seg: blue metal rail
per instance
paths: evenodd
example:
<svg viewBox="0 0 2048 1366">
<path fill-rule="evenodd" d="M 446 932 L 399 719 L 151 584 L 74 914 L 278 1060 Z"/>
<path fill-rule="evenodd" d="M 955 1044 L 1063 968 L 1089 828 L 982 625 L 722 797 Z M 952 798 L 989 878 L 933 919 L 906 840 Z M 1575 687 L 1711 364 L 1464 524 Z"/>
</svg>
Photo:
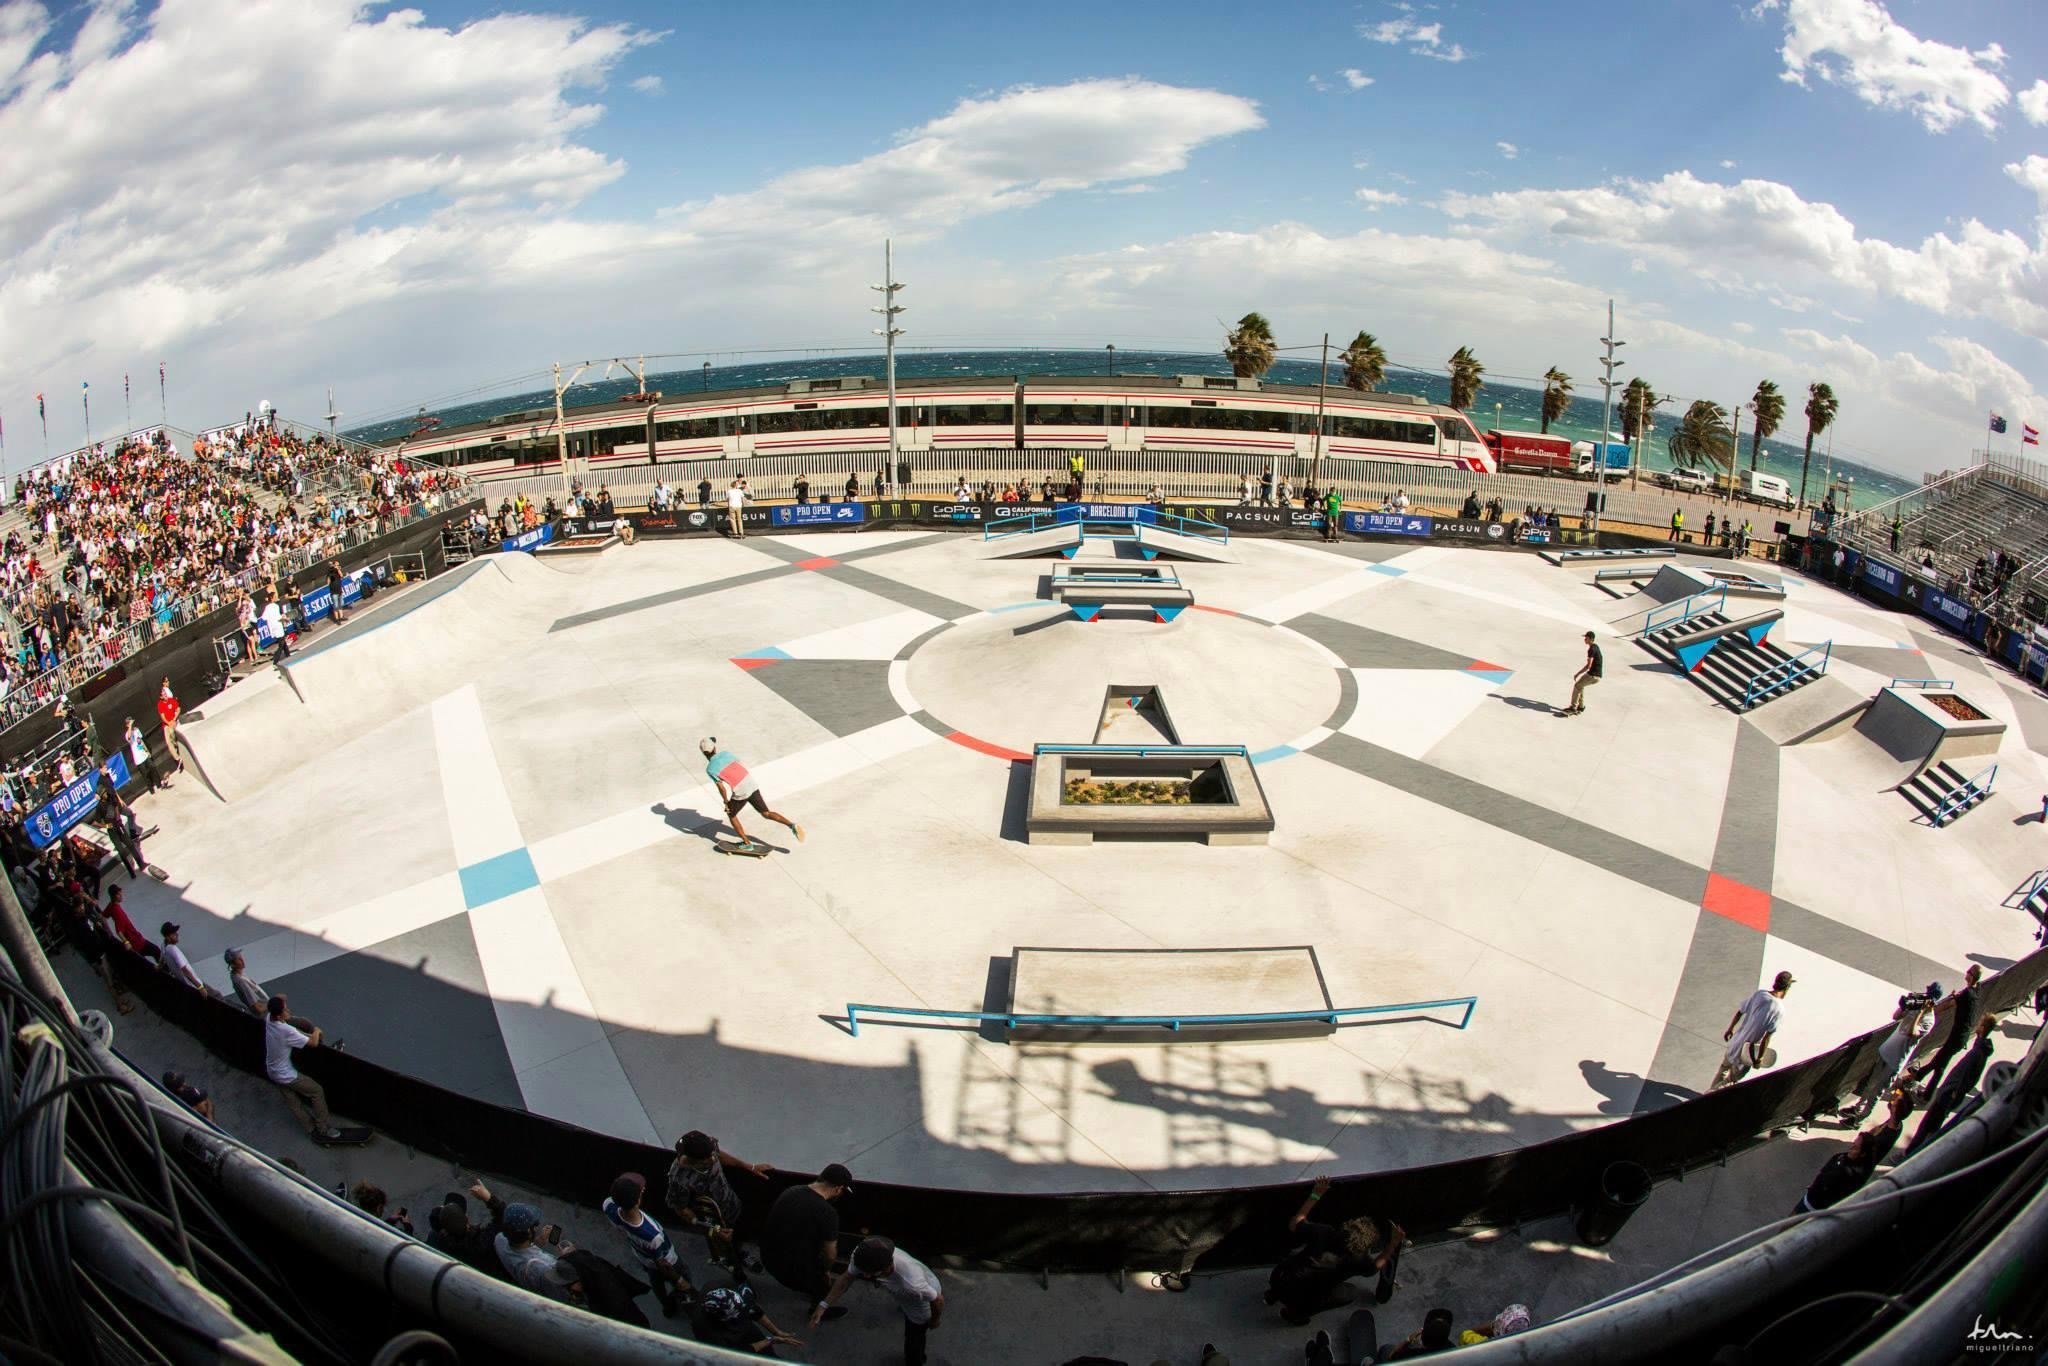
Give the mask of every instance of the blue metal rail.
<svg viewBox="0 0 2048 1366">
<path fill-rule="evenodd" d="M 1998 766 L 1994 763 L 1976 776 L 1955 789 L 1934 808 L 1930 816 L 1932 824 L 1938 828 L 1979 800 L 1991 794 Z"/>
<path fill-rule="evenodd" d="M 1077 1027 L 1153 1027 L 1176 1033 L 1188 1026 L 1327 1022 L 1334 1027 L 1341 1019 L 1462 1007 L 1463 1013 L 1455 1028 L 1466 1029 L 1478 1004 L 1476 997 L 1334 1009 L 1238 1014 L 1143 1015 L 1139 1016 L 1044 1014 L 902 1008 L 866 1003 L 848 1003 L 845 1013 L 851 1036 L 860 1035 L 860 1014 L 1000 1023 L 1009 1028 L 1035 1024 Z"/>
<path fill-rule="evenodd" d="M 1893 688 L 1916 688 L 1920 689 L 1937 688 L 1953 688 L 1953 680 L 1926 678 L 1893 678 L 1888 685 Z"/>
<path fill-rule="evenodd" d="M 1745 710 L 1775 694 L 1789 689 L 1810 676 L 1825 675 L 1831 660 L 1832 640 L 1809 648 L 1752 678 L 1744 690 L 1743 705 Z M 1821 656 L 1816 664 L 1810 660 L 1817 653 Z"/>
<path fill-rule="evenodd" d="M 1249 758 L 1248 747 L 1241 745 L 1146 745 L 1073 743 L 1056 742 L 1034 744 L 1034 756 L 1044 754 L 1080 754 L 1137 757 L 1170 756 L 1233 756 Z"/>
<path fill-rule="evenodd" d="M 1717 589 L 1703 590 L 1675 603 L 1666 604 L 1651 611 L 1646 618 L 1638 637 L 1646 637 L 1656 630 L 1668 628 L 1709 612 L 1726 610 L 1727 587 L 1723 585 Z M 1660 614 L 1674 613 L 1666 619 L 1659 621 Z"/>
<path fill-rule="evenodd" d="M 1055 573 L 1050 579 L 1051 587 L 1117 584 L 1134 584 L 1153 587 L 1179 588 L 1183 586 L 1177 576 L 1169 571 L 1156 575 L 1133 573 L 1115 574 L 1085 571 Z"/>
<path fill-rule="evenodd" d="M 983 541 L 1070 526 L 1080 526 L 1085 537 L 1090 526 L 1134 528 L 1152 527 L 1178 535 L 1224 544 L 1229 542 L 1229 529 L 1221 524 L 1202 518 L 1160 510 L 1143 504 L 1121 505 L 1083 504 L 1076 503 L 984 524 Z M 1127 507 L 1128 511 L 1112 512 L 1103 510 L 1106 506 Z"/>
</svg>

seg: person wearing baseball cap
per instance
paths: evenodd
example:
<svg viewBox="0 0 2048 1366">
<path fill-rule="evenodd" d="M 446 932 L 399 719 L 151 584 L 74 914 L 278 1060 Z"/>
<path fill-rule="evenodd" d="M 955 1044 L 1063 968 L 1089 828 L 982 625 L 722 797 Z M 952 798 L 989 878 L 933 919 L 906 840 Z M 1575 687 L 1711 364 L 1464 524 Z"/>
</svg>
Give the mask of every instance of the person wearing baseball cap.
<svg viewBox="0 0 2048 1366">
<path fill-rule="evenodd" d="M 521 1202 L 507 1205 L 494 1246 L 499 1260 L 512 1282 L 532 1292 L 566 1303 L 581 1291 L 576 1269 L 561 1257 L 574 1250 L 574 1245 L 561 1241 L 559 1227 L 543 1224 L 540 1210 L 532 1204 Z"/>
<path fill-rule="evenodd" d="M 768 1272 L 782 1285 L 806 1296 L 812 1310 L 825 1309 L 816 1321 L 844 1316 L 844 1306 L 824 1307 L 834 1266 L 839 1262 L 840 1217 L 835 1204 L 853 1191 L 853 1178 L 846 1165 L 835 1163 L 827 1165 L 812 1182 L 787 1188 L 777 1196 L 765 1222 L 760 1241 L 761 1258 Z"/>
<path fill-rule="evenodd" d="M 904 1317 L 904 1366 L 926 1366 L 926 1336 L 940 1326 L 945 1304 L 941 1282 L 932 1270 L 884 1237 L 867 1237 L 856 1247 L 847 1270 L 838 1276 L 824 1302 L 813 1309 L 811 1323 L 816 1327 L 854 1281 L 876 1286 L 888 1294 Z"/>
<path fill-rule="evenodd" d="M 805 831 L 796 821 L 771 809 L 758 784 L 738 758 L 729 751 L 721 748 L 714 735 L 701 739 L 699 747 L 706 760 L 705 770 L 717 788 L 724 803 L 726 819 L 740 837 L 750 845 L 755 843 L 743 828 L 738 817 L 739 811 L 750 805 L 765 818 L 789 828 L 801 843 L 805 838 Z"/>
<path fill-rule="evenodd" d="M 204 994 L 210 994 L 178 943 L 178 937 L 181 927 L 178 923 L 166 920 L 161 926 L 161 953 L 157 964 L 171 978 Z"/>
<path fill-rule="evenodd" d="M 1788 971 L 1779 971 L 1770 990 L 1757 990 L 1739 1007 L 1723 1037 L 1728 1047 L 1709 1089 L 1713 1090 L 1740 1081 L 1753 1067 L 1764 1065 L 1764 1054 L 1782 1019 L 1783 1001 L 1796 978 Z"/>
</svg>

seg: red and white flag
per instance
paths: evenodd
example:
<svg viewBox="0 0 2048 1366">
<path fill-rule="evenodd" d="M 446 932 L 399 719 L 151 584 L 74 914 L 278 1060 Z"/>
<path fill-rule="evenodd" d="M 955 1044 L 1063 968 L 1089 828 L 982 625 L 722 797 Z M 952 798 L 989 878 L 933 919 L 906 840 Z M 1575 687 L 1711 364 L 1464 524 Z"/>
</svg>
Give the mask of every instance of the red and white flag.
<svg viewBox="0 0 2048 1366">
<path fill-rule="evenodd" d="M 2040 432 L 2032 426 L 2022 423 L 2022 445 L 2040 445 Z"/>
</svg>

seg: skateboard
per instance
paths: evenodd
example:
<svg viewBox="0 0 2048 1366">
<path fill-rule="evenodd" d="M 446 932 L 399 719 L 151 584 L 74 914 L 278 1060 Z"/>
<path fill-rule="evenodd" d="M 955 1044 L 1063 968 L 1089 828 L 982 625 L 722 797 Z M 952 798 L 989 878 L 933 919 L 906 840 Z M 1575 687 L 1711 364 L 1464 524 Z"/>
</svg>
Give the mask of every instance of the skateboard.
<svg viewBox="0 0 2048 1366">
<path fill-rule="evenodd" d="M 337 1136 L 331 1138 L 313 1134 L 312 1139 L 317 1145 L 325 1147 L 348 1146 L 364 1146 L 374 1137 L 373 1130 L 367 1127 L 338 1126 Z"/>
<path fill-rule="evenodd" d="M 714 841 L 714 847 L 722 854 L 737 855 L 755 858 L 765 858 L 771 851 L 771 846 L 759 841 L 736 842 Z"/>
</svg>

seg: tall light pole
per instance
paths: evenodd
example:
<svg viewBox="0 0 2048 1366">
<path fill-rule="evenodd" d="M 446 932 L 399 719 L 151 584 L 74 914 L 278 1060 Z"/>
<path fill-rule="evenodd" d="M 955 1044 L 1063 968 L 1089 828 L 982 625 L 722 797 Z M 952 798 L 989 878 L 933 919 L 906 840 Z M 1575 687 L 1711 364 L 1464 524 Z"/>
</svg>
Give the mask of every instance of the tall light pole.
<svg viewBox="0 0 2048 1366">
<path fill-rule="evenodd" d="M 565 500 L 570 496 L 571 490 L 564 410 L 564 396 L 566 389 L 573 386 L 577 378 L 595 362 L 587 361 L 577 366 L 566 383 L 562 379 L 562 366 L 558 363 L 554 365 L 554 392 L 558 456 Z"/>
<path fill-rule="evenodd" d="M 333 392 L 331 386 L 327 390 L 327 412 L 324 418 L 328 421 L 330 428 L 330 440 L 336 438 L 338 418 L 342 415 L 335 408 Z"/>
<path fill-rule="evenodd" d="M 895 324 L 895 317 L 905 310 L 895 303 L 895 293 L 905 286 L 894 280 L 892 243 L 885 238 L 885 276 L 883 284 L 870 287 L 884 296 L 883 305 L 869 310 L 883 316 L 884 326 L 873 331 L 885 339 L 885 376 L 888 410 L 890 479 L 895 481 L 899 447 L 898 414 L 896 396 L 895 339 L 903 333 Z"/>
<path fill-rule="evenodd" d="M 1603 369 L 1603 424 L 1595 452 L 1596 490 L 1591 523 L 1595 546 L 1597 547 L 1602 506 L 1604 502 L 1605 473 L 1612 416 L 1612 392 L 1615 382 L 1613 373 L 1625 363 L 1615 359 L 1615 351 L 1627 343 L 1615 339 L 1613 303 L 1609 300 L 1607 333 L 1600 339 L 1605 349 L 1603 358 L 1599 363 Z"/>
<path fill-rule="evenodd" d="M 708 391 L 710 386 L 709 382 L 711 367 L 711 363 L 708 359 L 702 363 L 702 385 L 704 390 Z"/>
<path fill-rule="evenodd" d="M 1116 374 L 1114 357 L 1116 348 L 1114 342 L 1109 342 L 1106 347 L 1108 366 L 1108 373 L 1112 378 Z"/>
<path fill-rule="evenodd" d="M 1321 345 L 1321 364 L 1320 368 L 1312 466 L 1309 482 L 1320 492 L 1320 463 L 1323 454 L 1329 349 L 1329 334 L 1324 332 Z"/>
</svg>

